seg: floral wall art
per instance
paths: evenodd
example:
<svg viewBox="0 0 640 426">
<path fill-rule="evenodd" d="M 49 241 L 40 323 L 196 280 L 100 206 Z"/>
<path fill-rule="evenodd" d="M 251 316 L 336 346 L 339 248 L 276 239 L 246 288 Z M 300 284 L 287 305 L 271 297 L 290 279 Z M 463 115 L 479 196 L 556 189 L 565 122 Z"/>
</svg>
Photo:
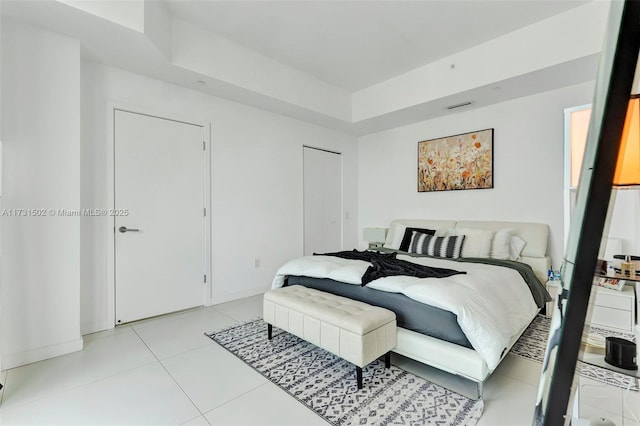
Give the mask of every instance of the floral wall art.
<svg viewBox="0 0 640 426">
<path fill-rule="evenodd" d="M 493 188 L 493 128 L 479 131 L 441 138 L 418 142 L 418 192 Z"/>
</svg>

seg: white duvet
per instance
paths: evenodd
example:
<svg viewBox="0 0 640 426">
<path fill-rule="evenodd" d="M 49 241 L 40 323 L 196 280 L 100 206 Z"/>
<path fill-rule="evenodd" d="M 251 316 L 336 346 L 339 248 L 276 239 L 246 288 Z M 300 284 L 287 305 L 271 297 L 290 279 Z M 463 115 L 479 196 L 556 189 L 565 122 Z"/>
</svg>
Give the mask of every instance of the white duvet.
<svg viewBox="0 0 640 426">
<path fill-rule="evenodd" d="M 401 293 L 412 299 L 456 314 L 459 325 L 473 347 L 486 362 L 490 370 L 494 370 L 500 361 L 503 352 L 508 346 L 512 337 L 522 330 L 531 321 L 538 311 L 537 307 L 527 284 L 517 271 L 504 267 L 475 263 L 467 263 L 429 258 L 415 258 L 398 254 L 397 258 L 428 266 L 452 269 L 468 273 L 444 278 L 420 278 L 405 276 L 384 277 L 370 282 L 367 287 L 394 293 Z M 328 278 L 350 284 L 360 285 L 365 271 L 371 264 L 365 261 L 350 260 L 329 256 L 307 256 L 289 261 L 278 270 L 272 284 L 272 288 L 282 287 L 286 276 L 290 275 L 320 278 Z"/>
</svg>

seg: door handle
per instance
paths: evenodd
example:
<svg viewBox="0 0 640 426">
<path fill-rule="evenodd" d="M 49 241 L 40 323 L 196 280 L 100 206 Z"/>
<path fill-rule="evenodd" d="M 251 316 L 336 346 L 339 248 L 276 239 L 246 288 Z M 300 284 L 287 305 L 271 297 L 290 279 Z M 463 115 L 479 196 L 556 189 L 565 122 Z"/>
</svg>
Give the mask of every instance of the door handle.
<svg viewBox="0 0 640 426">
<path fill-rule="evenodd" d="M 118 228 L 119 232 L 123 233 L 130 232 L 140 232 L 140 230 L 139 229 L 131 228 L 127 228 L 126 226 L 122 226 Z"/>
</svg>

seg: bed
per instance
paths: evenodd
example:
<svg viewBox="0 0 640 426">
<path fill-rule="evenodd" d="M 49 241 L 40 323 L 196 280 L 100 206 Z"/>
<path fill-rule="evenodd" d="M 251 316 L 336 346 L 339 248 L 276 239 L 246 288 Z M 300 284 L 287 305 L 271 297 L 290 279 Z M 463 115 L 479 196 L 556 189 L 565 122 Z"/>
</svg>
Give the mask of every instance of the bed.
<svg viewBox="0 0 640 426">
<path fill-rule="evenodd" d="M 396 253 L 397 259 L 429 267 L 458 271 L 463 273 L 444 278 L 418 278 L 405 276 L 383 277 L 361 286 L 359 280 L 370 263 L 326 256 L 305 257 L 288 262 L 277 273 L 272 286 L 301 285 L 344 296 L 393 310 L 398 317 L 397 344 L 393 351 L 423 363 L 474 381 L 478 388 L 478 396 L 482 397 L 482 384 L 506 355 L 549 297 L 541 283 L 546 282 L 550 261 L 547 252 L 549 227 L 543 224 L 511 222 L 419 220 L 396 220 L 391 223 L 385 244 L 379 251 L 386 253 Z M 415 250 L 417 246 L 407 248 L 407 243 L 414 244 L 423 231 L 430 230 L 434 234 L 430 241 L 447 241 L 452 236 L 465 235 L 460 259 L 444 258 L 406 253 Z M 511 260 L 517 255 L 517 262 Z"/>
</svg>

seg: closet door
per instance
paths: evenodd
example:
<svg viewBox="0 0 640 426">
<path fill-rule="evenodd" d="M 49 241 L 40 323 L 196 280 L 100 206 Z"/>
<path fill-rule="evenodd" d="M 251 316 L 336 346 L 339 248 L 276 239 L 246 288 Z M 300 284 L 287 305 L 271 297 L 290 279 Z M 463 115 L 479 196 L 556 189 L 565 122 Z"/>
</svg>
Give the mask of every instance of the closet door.
<svg viewBox="0 0 640 426">
<path fill-rule="evenodd" d="M 341 154 L 308 147 L 304 147 L 303 151 L 304 175 L 304 255 L 311 255 L 315 253 L 329 252 L 342 250 L 342 159 Z"/>
</svg>

